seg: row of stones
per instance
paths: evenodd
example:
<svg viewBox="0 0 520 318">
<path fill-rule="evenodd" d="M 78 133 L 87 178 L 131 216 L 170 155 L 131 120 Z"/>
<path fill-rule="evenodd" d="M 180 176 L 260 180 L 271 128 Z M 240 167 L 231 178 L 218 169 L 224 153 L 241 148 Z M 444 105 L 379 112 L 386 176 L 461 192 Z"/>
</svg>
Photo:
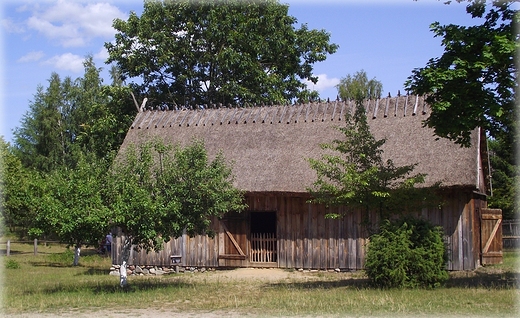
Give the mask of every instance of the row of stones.
<svg viewBox="0 0 520 318">
<path fill-rule="evenodd" d="M 215 268 L 197 267 L 170 266 L 161 267 L 159 266 L 147 266 L 129 265 L 127 268 L 127 276 L 135 275 L 134 276 L 154 275 L 158 276 L 173 273 L 179 273 L 190 272 L 194 273 L 198 272 L 215 271 Z M 120 265 L 112 265 L 110 268 L 110 275 L 119 276 L 120 274 Z"/>
</svg>

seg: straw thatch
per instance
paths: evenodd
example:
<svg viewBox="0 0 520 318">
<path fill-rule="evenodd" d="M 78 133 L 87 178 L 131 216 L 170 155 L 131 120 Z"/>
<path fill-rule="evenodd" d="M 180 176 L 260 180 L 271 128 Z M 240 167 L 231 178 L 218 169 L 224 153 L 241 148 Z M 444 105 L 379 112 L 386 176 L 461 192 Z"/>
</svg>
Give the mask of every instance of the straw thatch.
<svg viewBox="0 0 520 318">
<path fill-rule="evenodd" d="M 271 192 L 302 193 L 316 180 L 315 172 L 310 168 L 306 158 L 319 158 L 322 152 L 319 146 L 342 136 L 333 126 L 343 126 L 345 113 L 353 110 L 354 102 L 333 101 L 329 102 L 244 108 L 212 108 L 192 110 L 158 111 L 146 111 L 138 113 L 125 139 L 122 149 L 133 143 L 139 143 L 157 136 L 170 143 L 185 145 L 195 138 L 204 140 L 210 157 L 221 151 L 227 160 L 232 161 L 237 187 L 248 192 Z M 479 132 L 473 131 L 471 148 L 463 148 L 448 140 L 435 138 L 432 129 L 423 127 L 422 123 L 428 116 L 430 111 L 422 96 L 400 96 L 365 102 L 370 129 L 377 139 L 387 138 L 384 148 L 384 158 L 393 160 L 396 165 L 418 164 L 414 172 L 427 174 L 425 186 L 441 181 L 443 186 L 449 187 L 460 186 L 471 188 L 478 192 L 486 193 L 487 161 L 480 157 L 482 152 L 487 157 Z"/>
</svg>

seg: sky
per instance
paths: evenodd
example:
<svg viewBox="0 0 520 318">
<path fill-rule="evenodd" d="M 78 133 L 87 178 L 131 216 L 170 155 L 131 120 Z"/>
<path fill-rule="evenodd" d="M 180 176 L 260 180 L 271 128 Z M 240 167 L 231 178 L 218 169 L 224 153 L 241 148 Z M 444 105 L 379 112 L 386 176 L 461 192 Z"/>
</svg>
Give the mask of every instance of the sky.
<svg viewBox="0 0 520 318">
<path fill-rule="evenodd" d="M 403 84 L 415 68 L 424 67 L 429 59 L 441 56 L 443 52 L 440 38 L 435 38 L 429 27 L 435 20 L 443 24 L 472 25 L 482 23 L 465 12 L 465 5 L 453 1 L 449 6 L 438 0 L 356 0 L 328 0 L 322 1 L 300 0 L 282 0 L 279 2 L 289 4 L 289 14 L 297 19 L 296 28 L 306 23 L 310 29 L 326 30 L 331 36 L 331 42 L 339 45 L 339 49 L 324 61 L 314 64 L 314 74 L 319 77 L 318 83 L 309 87 L 318 91 L 322 99 L 336 99 L 337 93 L 336 86 L 343 77 L 364 69 L 369 79 L 374 78 L 383 83 L 383 95 L 396 95 L 398 90 L 404 93 Z M 0 134 L 8 143 L 13 141 L 13 129 L 20 126 L 22 118 L 27 112 L 39 85 L 46 88 L 52 72 L 58 73 L 62 79 L 68 76 L 74 79 L 82 76 L 84 71 L 82 63 L 86 55 L 92 55 L 97 67 L 102 67 L 106 85 L 111 82 L 108 73 L 109 66 L 104 63 L 108 55 L 103 44 L 114 40 L 115 30 L 111 27 L 114 18 L 127 19 L 130 11 L 142 14 L 143 2 L 135 0 L 124 1 L 120 0 L 4 0 L 0 6 L 0 40 L 2 49 L 0 53 Z"/>
</svg>

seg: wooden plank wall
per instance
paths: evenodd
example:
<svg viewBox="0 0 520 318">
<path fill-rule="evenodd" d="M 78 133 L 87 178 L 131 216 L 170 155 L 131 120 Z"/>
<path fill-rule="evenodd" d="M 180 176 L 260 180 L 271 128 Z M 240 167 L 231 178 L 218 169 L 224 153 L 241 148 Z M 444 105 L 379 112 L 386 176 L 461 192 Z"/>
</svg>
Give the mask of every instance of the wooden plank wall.
<svg viewBox="0 0 520 318">
<path fill-rule="evenodd" d="M 277 266 L 283 268 L 326 269 L 341 269 L 358 270 L 364 268 L 368 231 L 362 224 L 364 216 L 360 211 L 348 213 L 343 218 L 335 220 L 323 218 L 327 211 L 324 206 L 307 203 L 307 197 L 287 196 L 279 196 L 272 194 L 248 194 L 245 198 L 251 212 L 277 212 Z M 463 194 L 455 189 L 444 192 L 444 203 L 442 207 L 418 210 L 417 215 L 443 227 L 449 255 L 448 270 L 469 270 L 478 267 L 480 249 L 478 215 L 478 208 L 485 206 L 485 198 L 467 191 Z M 164 250 L 158 253 L 132 252 L 129 264 L 148 265 L 170 265 L 170 255 L 182 255 L 182 266 L 196 266 L 217 267 L 220 241 L 218 235 L 214 238 L 202 236 L 191 237 L 184 235 L 165 244 Z M 115 264 L 120 264 L 122 236 L 116 236 L 116 252 L 113 260 Z M 378 222 L 377 216 L 373 214 L 369 216 L 370 222 Z M 219 230 L 218 221 L 214 220 L 215 231 Z M 253 262 L 248 266 L 254 266 Z"/>
</svg>

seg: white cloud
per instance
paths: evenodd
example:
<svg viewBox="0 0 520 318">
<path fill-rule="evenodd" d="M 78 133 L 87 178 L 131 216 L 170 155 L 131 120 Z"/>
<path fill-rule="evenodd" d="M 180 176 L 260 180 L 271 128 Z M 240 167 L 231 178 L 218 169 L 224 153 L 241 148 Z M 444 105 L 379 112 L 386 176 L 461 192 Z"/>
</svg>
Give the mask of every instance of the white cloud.
<svg viewBox="0 0 520 318">
<path fill-rule="evenodd" d="M 315 84 L 309 81 L 304 81 L 308 88 L 314 90 L 321 92 L 328 89 L 333 88 L 340 82 L 340 79 L 336 78 L 328 78 L 327 74 L 320 74 L 316 75 L 318 79 L 317 83 Z"/>
<path fill-rule="evenodd" d="M 44 55 L 43 51 L 32 51 L 18 59 L 17 62 L 21 63 L 34 62 L 39 61 Z"/>
<path fill-rule="evenodd" d="M 125 19 L 126 15 L 116 7 L 108 3 L 98 3 L 88 2 L 83 4 L 76 2 L 62 0 L 58 0 L 54 5 L 44 7 L 44 9 L 36 8 L 32 15 L 27 21 L 27 26 L 41 33 L 48 38 L 56 40 L 64 47 L 78 47 L 87 45 L 91 39 L 99 37 L 105 39 L 113 37 L 115 31 L 112 27 L 112 23 L 115 18 Z"/>
<path fill-rule="evenodd" d="M 85 58 L 81 56 L 68 53 L 63 54 L 55 56 L 45 61 L 44 64 L 48 64 L 53 66 L 58 69 L 75 72 L 76 73 L 81 73 L 84 69 L 83 63 Z"/>
<path fill-rule="evenodd" d="M 109 56 L 108 52 L 105 47 L 102 47 L 99 52 L 93 55 L 94 58 L 102 61 L 103 63 L 107 60 Z"/>
<path fill-rule="evenodd" d="M 19 23 L 13 21 L 12 19 L 7 18 L 5 19 L 1 19 L 0 22 L 0 27 L 8 33 L 22 33 L 25 31 L 23 25 Z"/>
</svg>

